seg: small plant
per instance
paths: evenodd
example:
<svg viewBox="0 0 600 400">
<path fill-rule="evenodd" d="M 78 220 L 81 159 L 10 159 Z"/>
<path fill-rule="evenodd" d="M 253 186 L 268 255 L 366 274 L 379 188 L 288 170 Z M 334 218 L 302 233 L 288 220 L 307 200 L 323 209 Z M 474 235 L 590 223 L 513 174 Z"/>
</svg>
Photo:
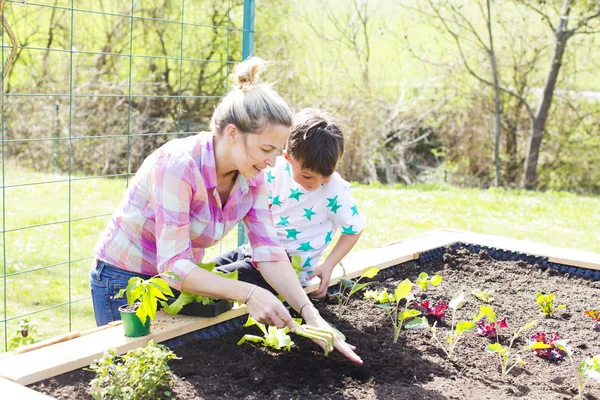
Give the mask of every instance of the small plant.
<svg viewBox="0 0 600 400">
<path fill-rule="evenodd" d="M 542 311 L 544 315 L 552 317 L 554 313 L 553 303 L 555 296 L 554 294 L 546 294 L 542 291 L 536 293 L 537 304 L 540 306 Z M 556 307 L 557 310 L 566 308 L 566 305 L 562 304 Z"/>
<path fill-rule="evenodd" d="M 400 330 L 401 330 L 404 322 L 421 314 L 420 311 L 412 309 L 411 310 L 407 309 L 415 297 L 411 293 L 413 285 L 408 279 L 406 279 L 400 283 L 393 294 L 389 293 L 385 289 L 381 292 L 375 291 L 369 291 L 365 293 L 365 297 L 374 299 L 377 303 L 376 306 L 383 309 L 390 318 L 394 328 L 394 338 L 393 342 L 396 343 L 398 339 Z M 405 300 L 404 305 L 404 309 L 400 312 L 400 304 L 402 300 Z"/>
<path fill-rule="evenodd" d="M 583 393 L 586 385 L 592 380 L 600 384 L 600 355 L 597 355 L 592 358 L 587 358 L 583 360 L 579 365 L 577 369 L 578 377 L 578 399 L 583 399 Z"/>
<path fill-rule="evenodd" d="M 447 344 L 445 346 L 437 337 L 436 321 L 433 326 L 429 328 L 432 334 L 433 339 L 437 342 L 448 357 L 449 361 L 454 361 L 455 357 L 454 353 L 457 344 L 464 333 L 475 329 L 475 323 L 472 321 L 461 321 L 457 323 L 455 322 L 456 318 L 456 311 L 462 307 L 464 303 L 464 292 L 461 290 L 453 297 L 449 304 L 449 308 L 453 309 L 451 329 L 447 334 L 445 339 Z"/>
<path fill-rule="evenodd" d="M 534 351 L 535 355 L 539 357 L 546 358 L 550 361 L 559 361 L 565 358 L 566 356 L 571 354 L 571 349 L 567 344 L 568 340 L 560 340 L 558 333 L 548 334 L 544 332 L 537 332 L 530 336 L 528 347 Z"/>
<path fill-rule="evenodd" d="M 431 317 L 435 318 L 440 321 L 441 324 L 445 322 L 446 311 L 449 307 L 447 303 L 443 300 L 439 300 L 435 305 L 431 306 L 430 307 L 429 302 L 427 299 L 419 304 L 415 302 L 414 306 L 426 317 Z"/>
<path fill-rule="evenodd" d="M 505 329 L 508 328 L 507 321 L 506 323 L 507 318 L 506 316 L 500 320 L 490 322 L 488 325 L 483 318 L 477 323 L 476 334 L 478 336 L 490 338 L 498 338 L 497 327 Z"/>
<path fill-rule="evenodd" d="M 32 323 L 26 318 L 19 320 L 19 323 L 14 332 L 10 337 L 8 341 L 8 350 L 12 350 L 23 346 L 35 343 L 37 340 L 38 333 L 37 330 L 37 325 Z"/>
<path fill-rule="evenodd" d="M 343 312 L 349 301 L 351 296 L 355 293 L 361 290 L 371 282 L 360 283 L 361 279 L 366 278 L 373 278 L 379 271 L 379 269 L 372 267 L 363 272 L 359 278 L 355 280 L 340 279 L 340 289 L 338 293 L 333 295 L 338 298 L 339 305 L 338 308 L 338 319 L 341 319 Z"/>
<path fill-rule="evenodd" d="M 247 334 L 240 339 L 237 344 L 240 345 L 247 341 L 260 343 L 264 346 L 274 348 L 278 350 L 285 349 L 289 352 L 294 343 L 289 335 L 290 331 L 289 327 L 279 328 L 272 326 L 267 326 L 258 322 L 249 316 L 247 321 L 243 327 L 249 327 L 255 325 L 263 332 L 263 337 Z M 323 345 L 325 356 L 333 349 L 334 332 L 326 329 L 322 329 L 307 325 L 301 325 L 302 319 L 295 317 L 295 333 L 302 336 L 318 342 Z"/>
<path fill-rule="evenodd" d="M 126 294 L 127 301 L 131 308 L 131 311 L 135 311 L 136 315 L 144 325 L 147 318 L 154 320 L 156 316 L 156 312 L 159 300 L 167 300 L 166 295 L 170 296 L 174 296 L 172 290 L 168 285 L 160 276 L 164 276 L 172 280 L 180 280 L 179 276 L 171 272 L 166 272 L 145 280 L 139 277 L 133 277 L 129 279 L 126 289 L 121 289 L 115 297 L 119 298 Z"/>
<path fill-rule="evenodd" d="M 586 310 L 584 311 L 584 315 L 588 316 L 594 320 L 595 321 L 592 327 L 592 329 L 596 331 L 600 331 L 600 311 L 595 309 L 590 309 L 592 310 Z"/>
<path fill-rule="evenodd" d="M 490 296 L 492 295 L 487 290 L 481 291 L 477 290 L 472 292 L 472 295 L 479 300 L 485 303 L 491 304 L 494 300 L 494 298 Z"/>
<path fill-rule="evenodd" d="M 426 291 L 429 284 L 435 287 L 436 287 L 442 282 L 443 278 L 439 275 L 435 275 L 430 278 L 426 272 L 421 272 L 419 276 L 416 280 L 415 283 L 420 287 L 422 291 Z"/>
<path fill-rule="evenodd" d="M 95 360 L 88 369 L 96 374 L 94 379 L 90 382 L 91 394 L 94 400 L 126 399 L 147 400 L 171 396 L 169 389 L 176 378 L 168 365 L 168 361 L 179 358 L 172 351 L 165 346 L 149 341 L 147 346 L 129 351 L 126 355 L 118 358 L 114 349 L 108 350 L 99 360 Z"/>
<path fill-rule="evenodd" d="M 182 291 L 176 300 L 170 304 L 166 301 L 161 301 L 164 310 L 170 315 L 175 316 L 183 309 L 183 307 L 191 303 L 196 302 L 206 305 L 215 304 L 215 299 L 205 296 L 197 295 L 188 292 Z M 228 279 L 238 280 L 238 270 L 230 273 L 226 273 L 215 270 L 216 262 L 205 264 L 201 263 L 196 264 L 198 267 Z"/>
<path fill-rule="evenodd" d="M 513 345 L 515 340 L 524 332 L 536 325 L 537 321 L 534 320 L 527 323 L 517 330 L 513 335 L 508 346 L 503 346 L 498 342 L 491 344 L 486 347 L 486 351 L 493 353 L 497 353 L 499 357 L 501 366 L 501 373 L 503 380 L 513 368 L 518 365 L 523 365 L 526 363 L 521 359 L 520 354 L 529 347 L 526 346 L 515 352 L 513 352 Z"/>
<path fill-rule="evenodd" d="M 302 264 L 302 257 L 296 254 L 291 257 L 291 264 L 295 272 L 296 272 L 297 278 L 301 278 L 301 273 L 303 269 Z"/>
</svg>

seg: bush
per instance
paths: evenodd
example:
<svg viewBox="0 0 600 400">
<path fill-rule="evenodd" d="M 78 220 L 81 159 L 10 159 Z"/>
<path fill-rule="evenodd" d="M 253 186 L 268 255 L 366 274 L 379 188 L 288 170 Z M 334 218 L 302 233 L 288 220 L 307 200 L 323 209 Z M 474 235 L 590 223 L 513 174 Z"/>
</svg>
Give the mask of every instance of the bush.
<svg viewBox="0 0 600 400">
<path fill-rule="evenodd" d="M 147 346 L 129 351 L 127 354 L 117 359 L 115 350 L 111 349 L 104 353 L 103 357 L 96 361 L 88 369 L 97 374 L 90 384 L 92 397 L 96 400 L 103 399 L 110 399 L 149 400 L 159 398 L 161 394 L 167 397 L 171 396 L 168 390 L 176 378 L 167 364 L 169 360 L 177 359 L 177 355 L 165 346 L 150 341 Z"/>
</svg>

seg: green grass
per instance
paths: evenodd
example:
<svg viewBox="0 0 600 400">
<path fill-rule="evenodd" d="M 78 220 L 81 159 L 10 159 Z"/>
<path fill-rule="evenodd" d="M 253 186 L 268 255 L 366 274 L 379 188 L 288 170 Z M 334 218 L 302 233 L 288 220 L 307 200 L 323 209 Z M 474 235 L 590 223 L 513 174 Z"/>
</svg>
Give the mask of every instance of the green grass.
<svg viewBox="0 0 600 400">
<path fill-rule="evenodd" d="M 38 325 L 39 340 L 72 330 L 82 330 L 95 326 L 89 293 L 89 274 L 92 250 L 109 217 L 119 202 L 125 189 L 125 179 L 90 179 L 71 182 L 70 191 L 68 182 L 11 187 L 5 189 L 5 206 L 2 215 L 7 231 L 1 239 L 6 259 L 6 276 L 0 278 L 0 308 L 9 320 L 6 327 L 9 336 L 15 329 L 20 316 L 31 313 L 28 318 Z M 369 248 L 439 228 L 452 228 L 529 240 L 550 245 L 600 253 L 600 198 L 553 192 L 542 193 L 492 189 L 488 190 L 463 189 L 441 186 L 416 186 L 405 188 L 356 185 L 352 189 L 360 209 L 368 220 L 368 225 L 355 250 Z M 6 168 L 5 173 L 6 186 L 56 181 L 67 177 L 59 175 L 28 172 L 18 168 Z M 221 244 L 208 250 L 207 259 L 234 247 L 237 241 L 237 232 L 231 232 Z M 4 324 L 0 324 L 0 349 L 4 348 Z M 67 302 L 72 301 L 69 320 L 69 304 L 44 311 L 40 310 Z M 69 203 L 71 219 L 100 216 L 78 221 L 55 223 L 69 219 Z M 40 224 L 49 224 L 31 229 L 26 227 Z M 43 268 L 58 263 L 64 264 L 48 268 Z M 6 318 L 0 314 L 0 321 Z"/>
</svg>

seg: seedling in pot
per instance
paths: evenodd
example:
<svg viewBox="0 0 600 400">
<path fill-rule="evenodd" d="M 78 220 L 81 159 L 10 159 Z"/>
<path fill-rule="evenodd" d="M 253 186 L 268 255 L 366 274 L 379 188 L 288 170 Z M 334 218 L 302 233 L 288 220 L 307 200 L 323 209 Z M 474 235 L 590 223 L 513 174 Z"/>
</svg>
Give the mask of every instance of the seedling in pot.
<svg viewBox="0 0 600 400">
<path fill-rule="evenodd" d="M 542 291 L 536 293 L 537 304 L 540 306 L 543 313 L 546 316 L 552 317 L 554 314 L 554 308 L 553 303 L 555 296 L 554 294 L 547 294 Z M 566 308 L 566 305 L 562 304 L 556 307 L 557 310 L 564 309 Z"/>
<path fill-rule="evenodd" d="M 494 300 L 494 299 L 495 298 L 491 297 L 491 293 L 486 290 L 482 291 L 477 290 L 472 292 L 472 295 L 479 300 L 485 303 L 491 304 Z"/>
<path fill-rule="evenodd" d="M 437 336 L 437 320 L 433 326 L 429 328 L 432 334 L 433 339 L 435 340 L 445 353 L 450 361 L 455 361 L 455 349 L 460 339 L 465 332 L 475 330 L 475 323 L 472 321 L 460 321 L 456 324 L 456 313 L 464 304 L 464 293 L 462 290 L 455 294 L 449 304 L 449 308 L 453 310 L 452 315 L 451 331 L 446 334 L 446 344 L 442 343 Z"/>
<path fill-rule="evenodd" d="M 387 290 L 379 291 L 368 291 L 365 294 L 365 298 L 371 298 L 377 302 L 376 306 L 383 309 L 390 318 L 394 328 L 394 338 L 393 342 L 396 343 L 398 339 L 400 330 L 401 330 L 404 322 L 409 319 L 416 317 L 421 314 L 420 311 L 413 309 L 409 310 L 408 307 L 414 299 L 414 295 L 411 293 L 413 285 L 408 279 L 404 279 L 397 287 L 393 294 L 387 292 Z M 400 312 L 400 304 L 403 299 L 404 301 L 404 309 Z M 422 323 L 422 321 L 418 319 L 418 323 Z"/>
<path fill-rule="evenodd" d="M 363 278 L 373 278 L 379 271 L 379 269 L 372 267 L 363 272 L 359 278 L 355 280 L 340 279 L 339 292 L 332 295 L 337 298 L 339 303 L 338 310 L 338 319 L 341 319 L 345 308 L 347 305 L 352 295 L 366 287 L 370 282 L 360 283 Z"/>
<path fill-rule="evenodd" d="M 513 368 L 518 365 L 524 365 L 525 363 L 521 357 L 521 353 L 525 350 L 529 349 L 529 347 L 525 346 L 523 348 L 513 352 L 513 345 L 515 340 L 524 332 L 536 325 L 537 321 L 534 320 L 527 323 L 517 330 L 513 335 L 508 346 L 503 346 L 498 342 L 491 344 L 486 347 L 486 351 L 498 354 L 501 366 L 501 372 L 503 380 Z"/>
<path fill-rule="evenodd" d="M 421 272 L 419 276 L 416 280 L 415 283 L 420 287 L 422 291 L 426 291 L 429 284 L 435 287 L 436 287 L 442 282 L 443 278 L 439 275 L 435 275 L 430 278 L 426 272 Z"/>
<path fill-rule="evenodd" d="M 591 380 L 600 383 L 600 355 L 597 355 L 592 358 L 587 358 L 583 360 L 579 365 L 577 369 L 578 377 L 578 395 L 577 399 L 583 399 L 583 394 L 585 387 Z"/>
<path fill-rule="evenodd" d="M 154 320 L 156 316 L 156 312 L 159 300 L 167 300 L 167 296 L 173 296 L 173 292 L 166 282 L 160 277 L 163 276 L 172 280 L 180 280 L 179 276 L 172 272 L 166 272 L 145 280 L 139 277 L 133 277 L 129 279 L 127 287 L 118 292 L 115 298 L 119 298 L 126 294 L 127 301 L 130 307 L 130 311 L 135 311 L 136 315 L 144 325 L 147 318 Z"/>
<path fill-rule="evenodd" d="M 600 311 L 595 309 L 590 309 L 592 310 L 586 310 L 584 311 L 584 315 L 588 316 L 594 320 L 595 321 L 592 327 L 592 329 L 596 331 L 600 331 Z"/>
</svg>

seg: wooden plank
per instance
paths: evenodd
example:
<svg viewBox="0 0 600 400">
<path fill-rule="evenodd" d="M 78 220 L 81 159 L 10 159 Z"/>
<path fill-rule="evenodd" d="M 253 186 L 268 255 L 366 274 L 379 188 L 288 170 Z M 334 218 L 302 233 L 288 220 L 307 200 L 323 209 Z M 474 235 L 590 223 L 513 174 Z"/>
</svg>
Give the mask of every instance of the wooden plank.
<svg viewBox="0 0 600 400">
<path fill-rule="evenodd" d="M 0 377 L 0 393 L 3 399 L 10 400 L 14 399 L 25 400 L 50 400 L 54 398 L 38 392 L 18 384 L 12 381 Z"/>
</svg>

